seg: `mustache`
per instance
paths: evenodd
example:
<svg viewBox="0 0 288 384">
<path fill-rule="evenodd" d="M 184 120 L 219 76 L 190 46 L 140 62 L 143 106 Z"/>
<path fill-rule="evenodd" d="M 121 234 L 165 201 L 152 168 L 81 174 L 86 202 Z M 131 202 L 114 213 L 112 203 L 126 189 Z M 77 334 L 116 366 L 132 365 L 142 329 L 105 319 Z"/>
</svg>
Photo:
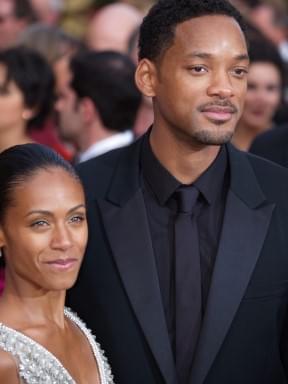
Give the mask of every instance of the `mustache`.
<svg viewBox="0 0 288 384">
<path fill-rule="evenodd" d="M 238 112 L 238 108 L 229 100 L 215 100 L 215 101 L 202 104 L 197 108 L 198 111 L 203 112 L 210 109 L 215 108 L 226 108 L 232 113 L 236 113 Z"/>
</svg>

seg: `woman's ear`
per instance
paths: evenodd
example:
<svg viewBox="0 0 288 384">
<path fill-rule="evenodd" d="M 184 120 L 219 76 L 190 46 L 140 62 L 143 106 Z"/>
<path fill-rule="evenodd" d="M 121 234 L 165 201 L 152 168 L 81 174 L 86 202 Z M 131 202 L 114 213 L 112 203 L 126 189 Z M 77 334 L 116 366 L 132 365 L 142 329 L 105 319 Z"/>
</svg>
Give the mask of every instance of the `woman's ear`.
<svg viewBox="0 0 288 384">
<path fill-rule="evenodd" d="M 3 231 L 1 224 L 0 226 L 0 248 L 4 247 L 6 243 L 5 239 L 5 235 Z"/>
<path fill-rule="evenodd" d="M 30 120 L 35 116 L 36 112 L 36 110 L 35 109 L 25 108 L 22 113 L 22 119 L 26 121 Z"/>
</svg>

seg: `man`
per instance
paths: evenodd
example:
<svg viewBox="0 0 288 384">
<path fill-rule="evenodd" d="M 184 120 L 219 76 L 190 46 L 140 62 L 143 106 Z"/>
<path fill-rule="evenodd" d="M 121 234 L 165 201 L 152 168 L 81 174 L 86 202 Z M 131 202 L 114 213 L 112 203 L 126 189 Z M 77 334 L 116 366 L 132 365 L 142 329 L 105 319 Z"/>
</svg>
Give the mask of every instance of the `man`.
<svg viewBox="0 0 288 384">
<path fill-rule="evenodd" d="M 69 303 L 88 323 L 105 349 L 113 370 L 116 383 L 159 384 L 262 384 L 287 383 L 287 343 L 288 239 L 285 232 L 288 224 L 288 174 L 286 170 L 239 151 L 228 144 L 243 108 L 247 81 L 248 61 L 247 49 L 240 15 L 226 0 L 160 0 L 150 11 L 143 22 L 140 33 L 140 60 L 136 74 L 136 81 L 143 94 L 153 98 L 155 119 L 151 130 L 134 144 L 123 150 L 116 151 L 80 166 L 79 170 L 86 189 L 90 234 L 86 257 L 78 283 L 71 293 Z"/>
<path fill-rule="evenodd" d="M 55 107 L 59 115 L 59 124 L 60 134 L 63 139 L 72 143 L 76 147 L 78 161 L 81 162 L 100 155 L 110 150 L 130 144 L 133 140 L 132 129 L 141 99 L 141 95 L 134 82 L 135 66 L 128 57 L 116 52 L 87 52 L 76 55 L 71 62 L 71 81 L 67 83 L 66 87 L 62 84 L 62 91 Z"/>
<path fill-rule="evenodd" d="M 36 21 L 36 16 L 31 4 L 29 0 L 0 0 L 0 49 L 4 49 L 14 45 L 21 33 L 27 26 Z"/>
<path fill-rule="evenodd" d="M 140 11 L 139 11 L 134 7 L 128 4 L 115 3 L 100 8 L 90 20 L 87 30 L 87 45 L 94 50 L 112 50 L 124 53 L 127 51 L 129 38 L 131 34 L 141 23 L 143 17 Z"/>
</svg>

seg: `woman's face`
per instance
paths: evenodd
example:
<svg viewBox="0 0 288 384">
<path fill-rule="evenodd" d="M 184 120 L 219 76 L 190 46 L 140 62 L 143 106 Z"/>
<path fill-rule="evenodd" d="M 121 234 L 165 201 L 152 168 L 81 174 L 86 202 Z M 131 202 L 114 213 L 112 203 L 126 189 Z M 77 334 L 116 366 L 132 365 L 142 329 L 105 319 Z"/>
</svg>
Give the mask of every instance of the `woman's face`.
<svg viewBox="0 0 288 384">
<path fill-rule="evenodd" d="M 271 127 L 274 115 L 279 105 L 281 98 L 281 78 L 280 73 L 276 66 L 270 63 L 260 62 L 251 63 L 248 76 L 248 86 L 245 104 L 242 117 L 241 118 L 242 122 L 257 132 L 264 130 Z"/>
<path fill-rule="evenodd" d="M 6 210 L 0 230 L 0 244 L 5 254 L 7 280 L 13 281 L 21 291 L 32 286 L 38 291 L 64 290 L 71 287 L 76 280 L 87 242 L 87 229 L 84 194 L 82 187 L 78 181 L 61 168 L 52 167 L 45 170 L 41 169 L 15 187 L 12 193 L 12 203 Z"/>
<path fill-rule="evenodd" d="M 18 87 L 15 82 L 11 80 L 6 85 L 6 78 L 7 70 L 5 65 L 0 64 L 0 133 L 6 131 L 11 133 L 11 128 L 18 127 L 26 126 L 26 121 L 32 117 L 33 113 L 32 109 L 26 107 L 24 100 L 24 96 L 22 92 Z"/>
</svg>

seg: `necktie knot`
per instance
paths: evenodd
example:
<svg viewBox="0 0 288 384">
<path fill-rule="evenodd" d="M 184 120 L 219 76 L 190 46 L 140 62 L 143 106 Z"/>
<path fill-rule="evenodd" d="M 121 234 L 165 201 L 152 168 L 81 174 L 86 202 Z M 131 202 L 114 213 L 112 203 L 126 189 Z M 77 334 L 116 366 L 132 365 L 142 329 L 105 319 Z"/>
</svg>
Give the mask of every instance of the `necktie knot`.
<svg viewBox="0 0 288 384">
<path fill-rule="evenodd" d="M 175 197 L 177 202 L 178 208 L 178 212 L 180 213 L 184 213 L 188 214 L 193 212 L 195 205 L 196 207 L 197 200 L 199 196 L 199 190 L 194 186 L 185 187 L 187 186 L 183 187 L 180 187 L 175 193 Z"/>
</svg>

